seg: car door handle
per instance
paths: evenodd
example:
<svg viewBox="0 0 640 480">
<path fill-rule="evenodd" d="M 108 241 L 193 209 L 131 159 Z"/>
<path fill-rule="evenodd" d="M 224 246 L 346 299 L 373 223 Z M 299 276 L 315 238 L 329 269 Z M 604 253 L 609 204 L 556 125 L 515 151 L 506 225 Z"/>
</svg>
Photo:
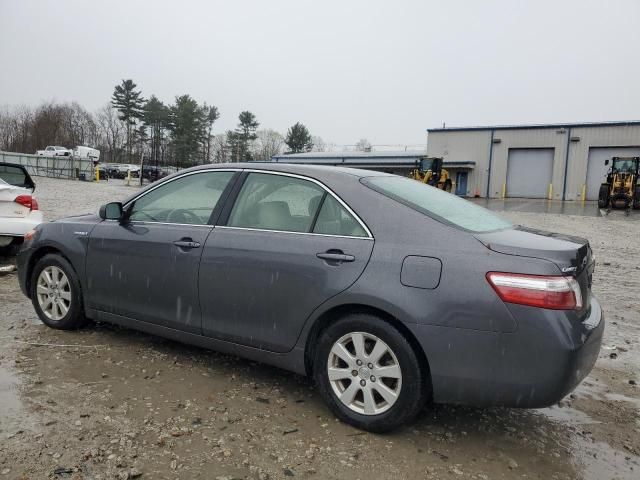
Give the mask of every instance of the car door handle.
<svg viewBox="0 0 640 480">
<path fill-rule="evenodd" d="M 325 253 L 316 253 L 316 257 L 327 261 L 338 262 L 353 262 L 356 258 L 352 255 L 341 253 L 323 252 Z"/>
<path fill-rule="evenodd" d="M 181 239 L 183 240 L 173 241 L 174 245 L 179 246 L 177 247 L 188 249 L 198 248 L 202 245 L 200 243 L 189 239 Z"/>
</svg>

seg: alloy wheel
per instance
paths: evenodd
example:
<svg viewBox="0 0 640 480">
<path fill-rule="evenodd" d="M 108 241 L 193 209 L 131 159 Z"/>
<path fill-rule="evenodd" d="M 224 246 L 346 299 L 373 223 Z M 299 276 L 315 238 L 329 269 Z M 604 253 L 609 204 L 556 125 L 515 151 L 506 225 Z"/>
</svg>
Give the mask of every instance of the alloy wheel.
<svg viewBox="0 0 640 480">
<path fill-rule="evenodd" d="M 55 266 L 47 266 L 41 272 L 38 277 L 36 287 L 36 292 L 38 304 L 46 317 L 54 321 L 58 321 L 65 317 L 70 308 L 72 299 L 69 279 L 62 269 Z"/>
<path fill-rule="evenodd" d="M 330 351 L 327 366 L 327 375 L 333 391 L 342 404 L 359 414 L 368 415 L 378 415 L 388 410 L 395 404 L 399 397 L 402 384 L 402 371 L 396 355 L 386 343 L 376 336 L 366 332 L 352 332 L 343 336 L 335 342 Z"/>
</svg>

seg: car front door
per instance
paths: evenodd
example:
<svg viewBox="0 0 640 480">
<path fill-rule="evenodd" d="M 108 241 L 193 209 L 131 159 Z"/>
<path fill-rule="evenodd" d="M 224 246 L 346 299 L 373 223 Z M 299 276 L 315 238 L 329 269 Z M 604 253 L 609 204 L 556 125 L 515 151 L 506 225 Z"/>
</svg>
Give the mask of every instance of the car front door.
<svg viewBox="0 0 640 480">
<path fill-rule="evenodd" d="M 86 272 L 88 289 L 86 293 L 89 308 L 192 333 L 201 333 L 201 315 L 198 296 L 198 268 L 203 247 L 213 227 L 211 219 L 215 216 L 237 171 L 210 170 L 193 172 L 163 183 L 147 191 L 125 206 L 124 221 L 103 221 L 92 230 L 89 242 Z"/>
<path fill-rule="evenodd" d="M 277 352 L 289 351 L 293 347 L 307 318 L 321 303 L 351 286 L 361 274 L 369 260 L 374 242 L 367 228 L 346 205 L 319 183 L 311 179 L 272 172 L 244 173 L 243 183 L 233 205 L 228 205 L 221 217 L 220 222 L 206 241 L 201 261 L 199 286 L 203 320 L 203 334 L 216 338 Z"/>
</svg>

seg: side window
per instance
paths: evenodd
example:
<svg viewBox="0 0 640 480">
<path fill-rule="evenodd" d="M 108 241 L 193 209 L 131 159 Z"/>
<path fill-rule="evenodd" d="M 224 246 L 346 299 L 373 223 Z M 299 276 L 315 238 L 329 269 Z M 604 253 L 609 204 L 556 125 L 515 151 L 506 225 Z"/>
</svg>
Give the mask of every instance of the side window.
<svg viewBox="0 0 640 480">
<path fill-rule="evenodd" d="M 331 195 L 327 195 L 323 203 L 314 228 L 313 233 L 348 236 L 363 237 L 368 237 L 367 233 L 356 219 Z"/>
<path fill-rule="evenodd" d="M 49 151 L 53 151 L 55 150 L 54 147 L 50 146 L 49 146 L 44 150 Z"/>
<path fill-rule="evenodd" d="M 323 189 L 312 182 L 288 176 L 256 173 L 251 173 L 247 178 L 239 194 L 228 221 L 227 226 L 296 232 L 309 232 L 324 193 Z"/>
<path fill-rule="evenodd" d="M 235 172 L 203 172 L 186 176 L 169 182 L 159 187 L 136 200 L 131 209 L 129 219 L 133 221 L 140 221 L 203 225 L 208 223 L 210 217 L 225 188 L 233 176 Z"/>
</svg>

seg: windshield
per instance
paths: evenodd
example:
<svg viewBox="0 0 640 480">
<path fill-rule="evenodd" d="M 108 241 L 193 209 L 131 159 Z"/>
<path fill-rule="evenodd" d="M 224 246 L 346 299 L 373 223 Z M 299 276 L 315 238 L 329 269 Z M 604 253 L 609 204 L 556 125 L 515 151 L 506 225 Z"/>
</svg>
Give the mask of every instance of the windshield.
<svg viewBox="0 0 640 480">
<path fill-rule="evenodd" d="M 443 223 L 455 226 L 474 233 L 483 233 L 513 227 L 510 222 L 488 210 L 456 196 L 414 180 L 395 176 L 382 176 L 378 177 L 370 177 L 362 179 L 362 183 L 386 196 L 406 205 L 411 208 L 437 220 Z"/>
<path fill-rule="evenodd" d="M 635 159 L 615 159 L 613 163 L 613 169 L 621 173 L 635 173 L 636 168 Z"/>
<path fill-rule="evenodd" d="M 420 169 L 423 171 L 427 171 L 432 169 L 433 167 L 434 160 L 433 159 L 423 158 L 420 162 Z"/>
</svg>

